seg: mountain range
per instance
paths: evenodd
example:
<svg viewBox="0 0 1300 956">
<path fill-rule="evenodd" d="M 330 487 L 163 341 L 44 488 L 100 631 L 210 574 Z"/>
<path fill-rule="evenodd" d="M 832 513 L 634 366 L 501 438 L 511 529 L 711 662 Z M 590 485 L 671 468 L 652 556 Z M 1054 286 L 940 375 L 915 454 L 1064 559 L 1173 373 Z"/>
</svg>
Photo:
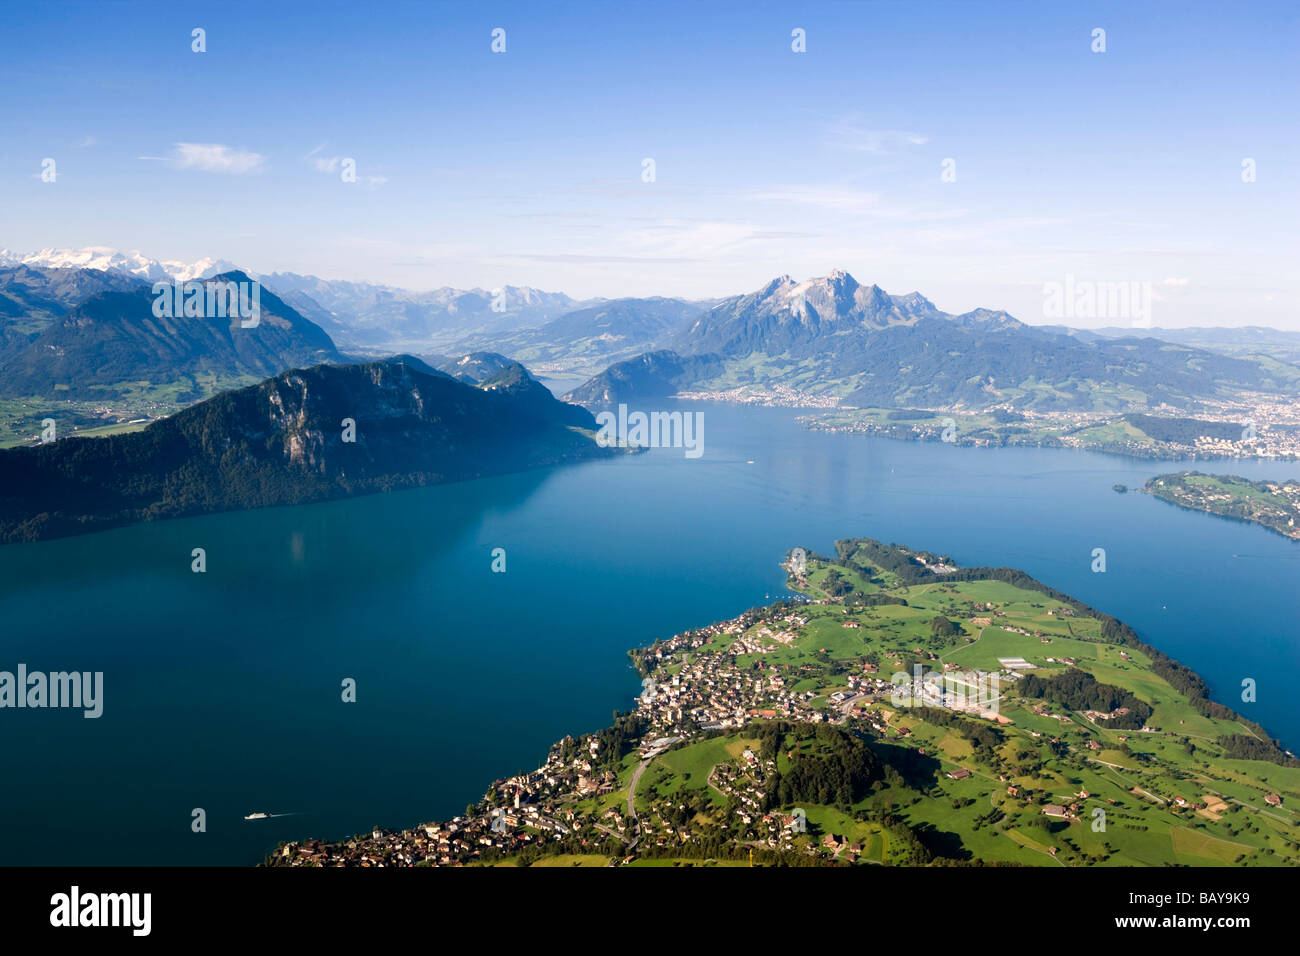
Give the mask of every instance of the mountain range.
<svg viewBox="0 0 1300 956">
<path fill-rule="evenodd" d="M 445 355 L 495 355 L 494 362 L 520 361 L 547 374 L 592 376 L 568 396 L 590 407 L 689 390 L 760 399 L 776 394 L 858 407 L 1116 411 L 1195 410 L 1248 393 L 1294 395 L 1300 387 L 1300 334 L 1261 329 L 1079 329 L 1029 325 L 998 309 L 946 314 L 919 292 L 894 296 L 841 270 L 803 282 L 781 275 L 753 292 L 704 303 L 661 297 L 587 301 L 529 288 L 410 290 L 289 273 L 219 272 L 209 276 L 260 277 L 269 320 L 255 337 L 202 321 L 157 322 L 145 309 L 150 277 L 204 274 L 219 266 L 213 259 L 186 264 L 95 247 L 6 257 L 21 264 L 0 268 L 0 396 L 89 396 L 131 383 L 180 384 L 179 398 L 190 401 L 232 384 L 243 384 L 298 366 L 414 351 L 440 366 Z"/>
<path fill-rule="evenodd" d="M 1140 330 L 1142 335 L 1163 341 L 1235 355 L 1264 355 L 1292 364 L 1300 363 L 1300 332 L 1280 330 L 1261 326 L 1223 327 L 1149 328 Z M 1077 337 L 1084 341 L 1095 341 L 1100 338 L 1124 338 L 1133 336 L 1136 332 L 1133 328 L 1111 327 L 1084 330 L 1053 326 L 1052 330 Z"/>
<path fill-rule="evenodd" d="M 501 333 L 544 323 L 580 305 L 564 294 L 507 285 L 497 290 L 444 288 L 423 292 L 375 284 L 323 279 L 279 271 L 263 277 L 263 281 L 331 331 L 343 346 L 430 349 L 445 347 L 485 333 Z"/>
<path fill-rule="evenodd" d="M 540 326 L 495 334 L 487 333 L 474 336 L 459 344 L 471 348 L 490 349 L 508 354 L 534 367 L 550 367 L 564 370 L 568 374 L 591 374 L 610 364 L 652 348 L 704 313 L 711 303 L 694 302 L 675 298 L 652 297 L 616 299 L 574 309 Z"/>
<path fill-rule="evenodd" d="M 203 279 L 238 269 L 235 264 L 223 259 L 204 258 L 191 263 L 175 260 L 157 260 L 136 252 L 124 252 L 108 247 L 93 246 L 76 249 L 61 249 L 49 248 L 31 253 L 18 253 L 0 249 L 0 267 L 24 265 L 54 269 L 84 269 L 119 272 L 154 281 Z"/>
<path fill-rule="evenodd" d="M 579 301 L 562 294 L 508 284 L 495 290 L 443 288 L 421 292 L 379 284 L 328 279 L 288 272 L 262 274 L 224 259 L 203 258 L 193 262 L 154 259 L 139 252 L 126 252 L 99 245 L 74 249 L 47 249 L 26 254 L 0 250 L 0 269 L 26 266 L 38 269 L 96 270 L 135 277 L 149 282 L 206 279 L 236 271 L 263 283 L 301 314 L 328 331 L 341 347 L 386 352 L 409 347 L 419 350 L 473 348 L 470 339 L 485 332 L 499 332 L 540 325 L 569 311 L 604 301 L 597 299 Z"/>
<path fill-rule="evenodd" d="M 1121 338 L 1075 336 L 1057 329 L 1030 326 L 1001 311 L 978 309 L 957 316 L 942 312 L 921 294 L 890 295 L 875 285 L 863 286 L 845 271 L 801 282 L 782 275 L 755 292 L 726 299 L 668 337 L 667 347 L 617 363 L 570 393 L 568 399 L 593 407 L 688 389 L 766 394 L 779 387 L 850 406 L 983 408 L 1000 405 L 1043 411 L 1079 409 L 1114 410 L 1168 406 L 1189 409 L 1245 391 L 1294 394 L 1300 382 L 1300 368 L 1255 357 L 1237 357 L 1136 334 Z"/>
<path fill-rule="evenodd" d="M 25 265 L 0 269 L 0 395 L 72 398 L 110 397 L 145 383 L 152 387 L 182 383 L 182 393 L 191 401 L 203 396 L 198 379 L 261 379 L 293 367 L 344 360 L 327 334 L 265 287 L 260 294 L 260 321 L 255 328 L 242 328 L 240 318 L 162 317 L 155 315 L 151 282 L 120 272 L 83 269 L 45 269 Z M 237 271 L 217 275 L 204 282 L 250 281 L 246 274 Z"/>
<path fill-rule="evenodd" d="M 595 421 L 585 409 L 561 403 L 517 365 L 510 365 L 476 386 L 460 382 L 409 355 L 388 360 L 287 370 L 253 386 L 228 391 L 153 423 L 141 431 L 98 438 L 66 438 L 47 444 L 0 451 L 0 541 L 29 541 L 99 530 L 132 522 L 238 509 L 302 503 L 473 478 L 619 453 L 594 442 Z"/>
</svg>

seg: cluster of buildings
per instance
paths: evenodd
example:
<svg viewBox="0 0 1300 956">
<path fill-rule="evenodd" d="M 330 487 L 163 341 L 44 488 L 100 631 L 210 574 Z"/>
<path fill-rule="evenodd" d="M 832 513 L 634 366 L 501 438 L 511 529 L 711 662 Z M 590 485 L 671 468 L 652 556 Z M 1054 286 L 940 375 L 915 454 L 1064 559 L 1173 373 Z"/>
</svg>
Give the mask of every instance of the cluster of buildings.
<svg viewBox="0 0 1300 956">
<path fill-rule="evenodd" d="M 639 846 L 671 847 L 706 837 L 714 827 L 753 846 L 779 851 L 793 849 L 806 829 L 797 815 L 763 812 L 764 784 L 776 766 L 748 751 L 735 761 L 714 766 L 708 784 L 735 802 L 736 817 L 706 825 L 692 820 L 679 794 L 655 798 L 638 817 L 621 788 L 616 769 L 622 755 L 601 753 L 603 733 L 559 741 L 536 770 L 494 782 L 481 804 L 466 816 L 401 831 L 381 830 L 336 843 L 309 841 L 284 845 L 273 855 L 276 866 L 455 866 L 490 861 L 545 844 L 565 843 L 563 852 L 587 852 L 619 857 Z M 869 664 L 843 678 L 846 687 L 823 700 L 815 691 L 790 689 L 801 678 L 797 668 L 778 667 L 763 660 L 784 639 L 793 640 L 809 618 L 790 607 L 745 612 L 737 619 L 682 633 L 635 654 L 648 676 L 635 709 L 641 721 L 633 743 L 643 767 L 677 744 L 705 732 L 742 727 L 757 719 L 786 719 L 803 722 L 842 721 L 870 715 L 865 705 L 890 699 L 901 689 Z M 972 696 L 914 685 L 910 676 L 905 684 L 931 706 L 970 709 Z M 861 850 L 837 839 L 836 846 L 804 846 L 811 853 L 854 860 Z M 736 664 L 740 654 L 749 658 L 744 667 Z"/>
<path fill-rule="evenodd" d="M 811 692 L 796 693 L 789 689 L 785 677 L 774 668 L 760 664 L 753 670 L 735 667 L 735 655 L 766 655 L 772 648 L 763 642 L 764 635 L 780 642 L 794 640 L 794 630 L 807 623 L 807 618 L 788 612 L 769 619 L 759 618 L 751 612 L 738 619 L 680 635 L 654 645 L 646 662 L 655 672 L 666 672 L 666 662 L 681 660 L 676 673 L 655 682 L 652 690 L 638 697 L 638 713 L 649 721 L 652 732 L 707 730 L 740 727 L 756 718 L 785 718 L 805 720 L 825 720 L 824 713 L 809 706 L 816 695 Z M 733 637 L 726 653 L 688 654 L 724 635 Z"/>
<path fill-rule="evenodd" d="M 799 407 L 829 409 L 836 408 L 840 402 L 837 396 L 824 394 L 814 394 L 781 384 L 759 386 L 743 386 L 731 389 L 704 391 L 699 390 L 678 392 L 674 397 L 681 400 L 719 402 L 770 407 Z"/>
<path fill-rule="evenodd" d="M 1238 427 L 1241 433 L 1225 437 L 1199 436 L 1188 442 L 1157 441 L 1158 457 L 1227 458 L 1254 458 L 1294 460 L 1300 457 L 1300 403 L 1281 401 L 1275 397 L 1245 392 L 1240 403 L 1220 405 L 1195 413 L 1200 420 Z M 978 431 L 960 436 L 960 444 L 983 447 L 1012 444 L 1058 443 L 1065 448 L 1094 449 L 1104 444 L 1110 451 L 1125 451 L 1137 457 L 1153 457 L 1153 440 L 1129 439 L 1115 441 L 1098 439 L 1095 429 L 1122 421 L 1115 413 L 1088 411 L 1050 411 L 1019 410 L 1025 418 L 1019 424 L 1024 431 L 1011 436 Z M 968 409 L 939 409 L 927 413 L 933 416 L 922 421 L 904 422 L 877 419 L 880 413 L 865 412 L 855 416 L 829 415 L 800 417 L 801 424 L 816 430 L 865 434 L 916 440 L 953 440 L 952 426 L 944 427 L 953 417 L 969 424 L 977 421 Z M 1186 410 L 1164 406 L 1149 410 L 1152 416 L 1176 419 L 1186 417 Z"/>
</svg>

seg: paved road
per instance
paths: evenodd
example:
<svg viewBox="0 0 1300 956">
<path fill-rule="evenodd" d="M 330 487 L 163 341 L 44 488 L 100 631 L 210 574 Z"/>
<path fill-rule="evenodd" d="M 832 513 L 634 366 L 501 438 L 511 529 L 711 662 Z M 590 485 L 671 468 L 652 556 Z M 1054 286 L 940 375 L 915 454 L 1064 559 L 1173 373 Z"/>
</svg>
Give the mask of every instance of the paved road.
<svg viewBox="0 0 1300 956">
<path fill-rule="evenodd" d="M 653 758 L 643 761 L 637 766 L 633 773 L 628 786 L 628 815 L 636 825 L 636 836 L 628 845 L 626 849 L 630 851 L 639 842 L 640 836 L 639 824 L 635 807 L 635 795 L 641 776 L 653 759 Z"/>
</svg>

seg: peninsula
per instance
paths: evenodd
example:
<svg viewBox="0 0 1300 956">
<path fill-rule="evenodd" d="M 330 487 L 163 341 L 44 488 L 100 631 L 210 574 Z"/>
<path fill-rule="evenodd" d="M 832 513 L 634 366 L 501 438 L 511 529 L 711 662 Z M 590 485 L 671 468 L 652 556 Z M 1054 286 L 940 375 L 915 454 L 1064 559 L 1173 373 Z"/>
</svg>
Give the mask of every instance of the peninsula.
<svg viewBox="0 0 1300 956">
<path fill-rule="evenodd" d="M 1300 762 L 1253 723 L 1210 699 L 1201 677 L 1142 642 L 1129 627 L 1010 568 L 958 568 L 949 557 L 863 539 L 838 541 L 834 557 L 794 548 L 785 564 L 794 597 L 629 652 L 644 685 L 633 710 L 618 715 L 612 727 L 559 740 L 535 771 L 495 781 L 465 815 L 397 831 L 378 828 L 335 842 L 310 840 L 279 845 L 264 862 L 276 866 L 1042 865 L 1047 866 L 1295 865 L 1300 862 Z"/>
<path fill-rule="evenodd" d="M 1239 476 L 1206 474 L 1192 471 L 1155 476 L 1146 483 L 1144 490 L 1154 496 L 1177 506 L 1259 524 L 1294 540 L 1300 540 L 1300 480 L 1273 480 L 1253 481 Z"/>
<path fill-rule="evenodd" d="M 1081 410 L 1018 410 L 1006 405 L 978 411 L 959 409 L 837 408 L 799 417 L 802 426 L 816 431 L 875 436 L 914 441 L 939 441 L 969 447 L 1034 447 L 1069 448 L 1149 460 L 1171 460 L 1235 458 L 1295 460 L 1300 457 L 1300 406 L 1281 402 L 1269 408 L 1276 424 L 1254 428 L 1241 407 L 1229 403 L 1203 413 L 1201 418 L 1165 417 L 1133 412 L 1122 413 Z"/>
</svg>

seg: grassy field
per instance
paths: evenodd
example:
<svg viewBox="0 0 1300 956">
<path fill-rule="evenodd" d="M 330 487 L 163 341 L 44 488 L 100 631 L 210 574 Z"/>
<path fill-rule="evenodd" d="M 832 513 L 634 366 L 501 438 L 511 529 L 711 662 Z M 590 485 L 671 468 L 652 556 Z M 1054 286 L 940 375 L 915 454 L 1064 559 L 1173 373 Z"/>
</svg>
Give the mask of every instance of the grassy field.
<svg viewBox="0 0 1300 956">
<path fill-rule="evenodd" d="M 728 688 L 747 687 L 743 704 L 751 714 L 793 706 L 794 718 L 759 718 L 727 730 L 656 725 L 650 736 L 685 733 L 689 738 L 646 763 L 635 794 L 636 820 L 627 815 L 628 786 L 642 757 L 631 751 L 617 764 L 615 792 L 578 799 L 569 805 L 597 825 L 544 866 L 601 866 L 617 852 L 663 854 L 664 859 L 616 858 L 614 863 L 660 867 L 750 865 L 751 860 L 705 859 L 753 851 L 753 862 L 896 865 L 960 862 L 1058 866 L 1294 866 L 1300 863 L 1300 763 L 1273 749 L 1276 762 L 1227 757 L 1229 737 L 1244 734 L 1272 747 L 1262 731 L 1225 710 L 1194 702 L 1179 687 L 1192 687 L 1153 650 L 1060 594 L 1054 597 L 1012 572 L 996 572 L 1001 579 L 961 580 L 950 566 L 935 573 L 910 568 L 951 563 L 936 554 L 901 552 L 917 564 L 901 564 L 897 548 L 840 541 L 840 559 L 810 557 L 806 578 L 788 582 L 812 600 L 761 608 L 651 659 L 656 680 L 670 673 Z M 999 672 L 995 702 L 968 711 L 952 700 L 921 706 L 904 692 L 916 667 L 939 672 Z M 1022 658 L 1045 684 L 1006 673 L 1000 659 Z"/>
<path fill-rule="evenodd" d="M 160 385 L 144 381 L 121 382 L 111 386 L 97 386 L 90 390 L 91 394 L 74 398 L 40 396 L 0 398 L 0 448 L 39 443 L 44 419 L 53 419 L 56 424 L 56 437 L 94 437 L 141 429 L 150 421 L 173 414 L 194 403 L 223 391 L 256 383 L 254 376 L 234 377 L 200 373 Z"/>
<path fill-rule="evenodd" d="M 1300 831 L 1290 806 L 1300 805 L 1300 767 L 1226 758 L 1221 739 L 1251 730 L 1234 720 L 1206 716 L 1155 671 L 1148 656 L 1137 648 L 1104 641 L 1100 622 L 1045 594 L 993 580 L 896 584 L 879 568 L 868 576 L 847 567 L 836 568 L 857 593 L 889 595 L 907 603 L 858 608 L 828 599 L 825 587 L 831 567 L 813 561 L 802 590 L 822 602 L 797 607 L 781 620 L 756 624 L 743 635 L 762 650 L 734 658 L 739 669 L 761 666 L 829 704 L 828 695 L 848 686 L 849 675 L 867 671 L 886 678 L 919 662 L 928 669 L 950 664 L 966 670 L 997 671 L 999 658 L 1024 658 L 1043 676 L 1083 670 L 1101 682 L 1130 692 L 1153 709 L 1143 730 L 1122 730 L 1043 701 L 1022 699 L 1010 679 L 1001 684 L 999 743 L 993 751 L 982 751 L 957 729 L 934 725 L 885 698 L 862 701 L 855 718 L 877 727 L 880 744 L 922 750 L 937 766 L 911 788 L 885 787 L 854 807 L 804 807 L 813 836 L 834 831 L 864 845 L 861 862 L 891 862 L 886 832 L 859 816 L 883 811 L 898 816 L 942 853 L 960 858 L 1051 865 L 1285 865 L 1300 862 Z M 702 742 L 665 755 L 654 786 L 662 794 L 706 786 L 709 769 L 756 745 L 753 737 L 736 735 Z M 936 615 L 955 623 L 959 633 L 938 636 L 931 629 Z M 1046 817 L 1043 806 L 1073 807 L 1067 820 Z M 1269 807 L 1263 797 L 1281 793 L 1284 807 Z M 972 774 L 957 781 L 946 775 L 961 768 Z M 1217 814 L 1202 810 L 1208 801 L 1221 808 Z"/>
</svg>

